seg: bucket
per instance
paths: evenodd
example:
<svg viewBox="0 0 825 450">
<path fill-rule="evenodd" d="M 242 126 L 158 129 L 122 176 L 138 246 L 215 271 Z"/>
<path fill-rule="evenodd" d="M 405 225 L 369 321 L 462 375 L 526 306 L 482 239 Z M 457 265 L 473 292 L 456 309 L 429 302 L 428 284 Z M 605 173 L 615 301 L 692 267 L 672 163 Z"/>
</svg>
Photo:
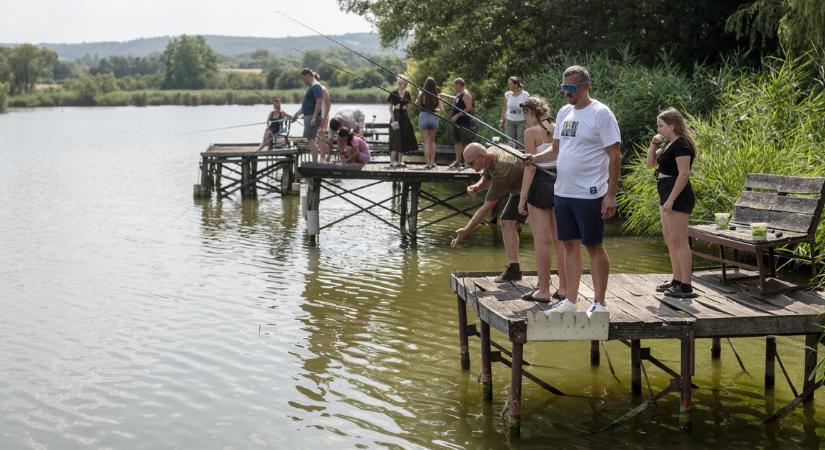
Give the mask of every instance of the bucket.
<svg viewBox="0 0 825 450">
<path fill-rule="evenodd" d="M 752 238 L 755 240 L 765 240 L 767 236 L 767 231 L 768 223 L 760 222 L 751 224 Z"/>
<path fill-rule="evenodd" d="M 715 213 L 714 216 L 715 216 L 716 228 L 721 230 L 722 229 L 727 229 L 730 219 L 731 213 Z"/>
</svg>

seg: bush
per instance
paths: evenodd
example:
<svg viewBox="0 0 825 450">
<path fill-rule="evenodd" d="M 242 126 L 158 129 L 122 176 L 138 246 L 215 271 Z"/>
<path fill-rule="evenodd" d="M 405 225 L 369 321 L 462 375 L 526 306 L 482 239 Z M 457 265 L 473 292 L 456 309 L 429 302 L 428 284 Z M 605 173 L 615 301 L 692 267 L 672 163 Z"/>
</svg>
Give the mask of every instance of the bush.
<svg viewBox="0 0 825 450">
<path fill-rule="evenodd" d="M 9 91 L 10 87 L 8 83 L 0 83 L 0 114 L 6 111 L 8 103 L 8 99 Z"/>
<path fill-rule="evenodd" d="M 765 59 L 763 70 L 757 73 L 746 73 L 723 84 L 718 108 L 705 118 L 688 114 L 689 123 L 696 136 L 698 152 L 692 171 L 691 182 L 697 194 L 697 203 L 692 218 L 699 221 L 710 221 L 714 212 L 730 211 L 743 186 L 746 173 L 772 173 L 786 175 L 825 176 L 825 153 L 821 152 L 825 145 L 825 91 L 822 80 L 815 77 L 820 68 L 812 57 L 806 56 L 791 60 Z M 623 177 L 619 205 L 625 216 L 624 229 L 635 233 L 652 234 L 659 232 L 658 206 L 655 181 L 651 169 L 646 168 L 644 161 L 646 146 L 636 146 L 634 158 L 626 160 L 628 174 Z M 825 228 L 821 223 L 817 235 L 820 243 L 823 239 Z"/>
<path fill-rule="evenodd" d="M 551 60 L 542 71 L 525 77 L 525 87 L 528 92 L 544 96 L 550 104 L 553 115 L 567 102 L 558 89 L 565 68 L 577 64 L 587 68 L 591 78 L 591 96 L 609 106 L 616 116 L 621 130 L 623 155 L 633 155 L 636 145 L 647 142 L 650 135 L 655 129 L 655 118 L 659 112 L 670 105 L 690 114 L 705 113 L 713 107 L 719 91 L 710 89 L 710 83 L 702 83 L 702 90 L 697 89 L 697 84 L 674 64 L 665 59 L 661 63 L 651 67 L 644 66 L 626 51 L 619 61 L 614 61 L 604 55 L 563 55 Z M 499 109 L 501 103 L 495 102 Z"/>
</svg>

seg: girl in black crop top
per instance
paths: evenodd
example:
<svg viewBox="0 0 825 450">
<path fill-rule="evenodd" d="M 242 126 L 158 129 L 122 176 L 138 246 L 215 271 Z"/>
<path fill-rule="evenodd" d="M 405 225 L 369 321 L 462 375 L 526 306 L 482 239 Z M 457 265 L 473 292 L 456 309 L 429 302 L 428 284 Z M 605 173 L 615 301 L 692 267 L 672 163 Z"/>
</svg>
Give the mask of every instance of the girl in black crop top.
<svg viewBox="0 0 825 450">
<path fill-rule="evenodd" d="M 657 116 L 657 135 L 652 138 L 648 149 L 646 161 L 649 168 L 658 165 L 657 174 L 657 189 L 659 194 L 660 214 L 663 236 L 668 248 L 674 277 L 671 282 L 658 286 L 656 290 L 668 296 L 682 298 L 695 296 L 690 285 L 692 273 L 692 256 L 688 238 L 688 220 L 696 201 L 696 197 L 690 182 L 692 164 L 696 156 L 696 146 L 689 128 L 679 111 L 674 108 L 668 108 Z M 668 140 L 668 145 L 661 149 L 659 145 Z"/>
</svg>

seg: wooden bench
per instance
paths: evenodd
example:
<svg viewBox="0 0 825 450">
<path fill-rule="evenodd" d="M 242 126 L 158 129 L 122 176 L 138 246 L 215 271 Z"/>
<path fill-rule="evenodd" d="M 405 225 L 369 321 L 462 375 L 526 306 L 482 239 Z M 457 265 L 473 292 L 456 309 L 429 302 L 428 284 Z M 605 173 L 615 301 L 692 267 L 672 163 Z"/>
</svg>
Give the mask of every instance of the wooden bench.
<svg viewBox="0 0 825 450">
<path fill-rule="evenodd" d="M 762 294 L 775 293 L 809 286 L 809 284 L 789 286 L 785 285 L 777 289 L 768 289 L 768 278 L 776 278 L 776 248 L 798 243 L 808 243 L 810 247 L 806 258 L 788 254 L 791 258 L 810 261 L 812 277 L 816 275 L 816 260 L 817 254 L 815 236 L 822 212 L 825 189 L 825 178 L 788 176 L 768 174 L 747 174 L 744 190 L 737 201 L 728 228 L 719 230 L 715 224 L 690 226 L 688 232 L 689 238 L 707 242 L 720 247 L 718 256 L 693 250 L 693 255 L 721 263 L 722 282 L 727 282 L 726 266 L 739 267 L 757 271 Z M 750 223 L 768 222 L 768 231 L 765 240 L 753 240 Z M 740 262 L 737 254 L 741 251 L 755 255 L 756 266 Z M 733 250 L 733 258 L 729 259 L 724 251 L 728 248 Z"/>
</svg>

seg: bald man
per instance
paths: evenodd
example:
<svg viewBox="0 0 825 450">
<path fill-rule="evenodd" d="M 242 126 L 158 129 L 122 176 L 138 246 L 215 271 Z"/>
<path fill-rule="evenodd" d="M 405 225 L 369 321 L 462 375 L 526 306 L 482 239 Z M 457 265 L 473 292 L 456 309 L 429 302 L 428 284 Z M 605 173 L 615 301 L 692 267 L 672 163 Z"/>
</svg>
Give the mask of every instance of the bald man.
<svg viewBox="0 0 825 450">
<path fill-rule="evenodd" d="M 518 224 L 525 222 L 526 217 L 518 212 L 519 195 L 521 188 L 523 169 L 522 161 L 514 156 L 496 147 L 487 148 L 477 143 L 470 143 L 463 151 L 463 157 L 467 166 L 483 174 L 481 179 L 476 183 L 467 187 L 467 192 L 473 196 L 479 192 L 487 190 L 484 203 L 464 227 L 456 230 L 456 236 L 451 243 L 451 247 L 455 248 L 461 240 L 473 231 L 491 213 L 500 197 L 510 194 L 499 220 L 508 262 L 504 270 L 494 281 L 499 282 L 520 280 L 522 276 L 519 261 L 519 245 Z"/>
</svg>

